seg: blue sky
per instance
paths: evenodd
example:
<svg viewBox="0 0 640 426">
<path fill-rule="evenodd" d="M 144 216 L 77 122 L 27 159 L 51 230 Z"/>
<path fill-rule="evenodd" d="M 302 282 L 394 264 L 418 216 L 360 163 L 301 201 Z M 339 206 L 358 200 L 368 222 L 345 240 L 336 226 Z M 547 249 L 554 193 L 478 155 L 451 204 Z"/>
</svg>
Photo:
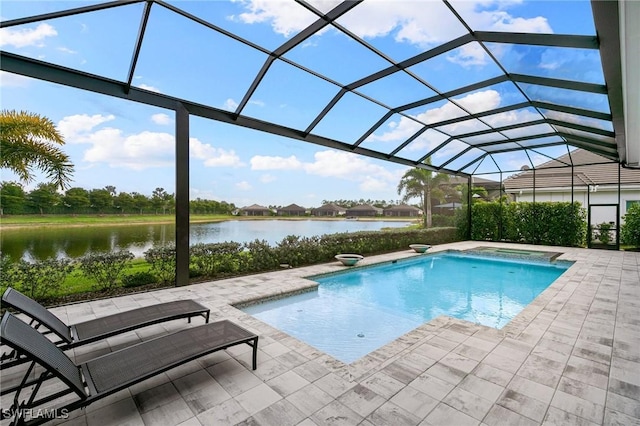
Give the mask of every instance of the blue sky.
<svg viewBox="0 0 640 426">
<path fill-rule="evenodd" d="M 227 201 L 242 207 L 250 204 L 319 206 L 324 199 L 399 199 L 395 188 L 408 167 L 194 117 L 190 121 L 190 196 Z M 90 189 L 113 185 L 118 191 L 151 193 L 156 186 L 174 192 L 174 121 L 173 112 L 1 72 L 0 77 L 1 108 L 35 112 L 53 120 L 66 138 L 65 150 L 76 166 L 73 185 Z M 234 111 L 267 57 L 265 53 L 222 36 L 154 4 L 132 84 L 138 87 Z M 0 30 L 2 50 L 121 80 L 126 79 L 143 5 L 133 5 Z M 433 1 L 391 1 L 369 0 L 337 22 L 395 60 L 403 60 L 464 34 L 465 30 L 442 3 Z M 474 30 L 594 35 L 589 1 L 482 1 L 451 2 Z M 174 1 L 167 2 L 272 51 L 314 21 L 315 16 L 293 1 L 241 0 L 228 2 Z M 336 86 L 279 60 L 275 62 L 242 114 L 303 130 L 336 94 Z M 286 54 L 285 58 L 322 73 L 339 84 L 347 84 L 389 66 L 387 62 L 329 27 Z M 543 76 L 561 73 L 568 79 L 603 84 L 597 52 L 576 49 L 538 48 L 494 44 L 487 46 L 510 72 Z M 442 92 L 498 75 L 497 67 L 480 47 L 472 43 L 412 67 L 412 71 Z M 387 111 L 383 108 L 348 93 L 312 132 L 351 144 Z M 390 78 L 362 87 L 360 92 L 393 106 L 403 105 L 435 93 L 399 72 Z M 456 100 L 470 110 L 480 111 L 522 101 L 522 95 L 505 83 L 463 95 Z M 407 117 L 394 116 L 361 145 L 387 153 L 417 130 L 417 124 Z M 0 13 L 3 20 L 83 6 L 93 2 L 3 1 Z M 606 97 L 531 88 L 528 96 L 608 112 Z M 459 115 L 459 107 L 444 101 L 408 111 L 410 115 L 426 122 L 436 122 Z M 402 151 L 406 158 L 416 159 L 445 139 L 440 133 L 429 130 Z M 540 118 L 526 108 L 488 118 L 491 124 L 498 125 Z M 515 171 L 529 160 L 522 153 L 497 156 L 502 166 Z M 432 160 L 441 165 L 465 146 L 456 141 Z M 535 164 L 566 153 L 566 148 L 551 148 L 532 157 Z M 478 124 L 461 122 L 446 130 L 459 133 L 481 129 Z M 309 3 L 326 12 L 337 4 L 335 0 Z M 3 169 L 1 180 L 16 180 L 11 173 Z M 607 128 L 608 124 L 590 121 L 591 125 Z M 451 163 L 465 164 L 465 157 Z"/>
</svg>

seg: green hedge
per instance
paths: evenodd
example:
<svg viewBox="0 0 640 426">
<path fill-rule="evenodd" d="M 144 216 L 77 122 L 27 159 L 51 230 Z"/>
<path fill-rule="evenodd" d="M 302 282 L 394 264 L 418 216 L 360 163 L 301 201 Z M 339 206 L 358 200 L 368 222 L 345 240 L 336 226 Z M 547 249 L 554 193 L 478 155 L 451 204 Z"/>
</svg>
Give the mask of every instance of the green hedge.
<svg viewBox="0 0 640 426">
<path fill-rule="evenodd" d="M 523 202 L 501 203 L 496 201 L 475 203 L 472 207 L 472 229 L 471 236 L 472 240 L 490 240 L 495 241 L 502 240 L 525 243 L 561 246 L 585 246 L 587 228 L 585 211 L 579 203 L 561 202 Z M 466 230 L 466 217 L 459 215 L 459 228 Z"/>
<path fill-rule="evenodd" d="M 194 245 L 190 247 L 190 277 L 202 279 L 218 279 L 238 275 L 278 270 L 284 265 L 295 267 L 332 261 L 337 253 L 354 253 L 369 255 L 407 249 L 412 243 L 441 244 L 457 241 L 456 227 L 424 229 L 399 229 L 335 234 L 312 237 L 288 236 L 274 246 L 265 241 L 257 240 L 243 244 L 232 242 Z M 40 301 L 67 295 L 61 286 L 64 279 L 75 268 L 74 274 L 82 274 L 93 282 L 94 290 L 102 292 L 120 287 L 134 287 L 156 283 L 175 284 L 176 253 L 174 245 L 152 247 L 143 254 L 150 270 L 127 274 L 123 272 L 130 267 L 134 255 L 127 251 L 89 253 L 72 264 L 67 260 L 49 260 L 30 263 L 24 261 L 14 262 L 7 256 L 0 255 L 0 264 L 3 273 L 0 282 L 0 291 L 11 285 Z"/>
<path fill-rule="evenodd" d="M 640 247 L 640 204 L 635 203 L 630 206 L 624 218 L 624 222 L 621 227 L 621 239 L 624 244 L 636 247 Z"/>
</svg>

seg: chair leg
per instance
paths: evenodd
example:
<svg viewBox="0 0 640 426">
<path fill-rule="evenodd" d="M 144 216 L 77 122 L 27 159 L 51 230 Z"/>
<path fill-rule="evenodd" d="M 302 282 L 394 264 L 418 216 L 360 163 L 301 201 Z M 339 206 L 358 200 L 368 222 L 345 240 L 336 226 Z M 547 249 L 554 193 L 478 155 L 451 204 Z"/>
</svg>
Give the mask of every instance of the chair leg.
<svg viewBox="0 0 640 426">
<path fill-rule="evenodd" d="M 258 341 L 258 337 L 256 337 L 253 342 L 252 344 L 253 350 L 253 357 L 252 361 L 253 361 L 252 369 L 255 370 L 256 370 L 257 366 L 257 357 Z"/>
</svg>

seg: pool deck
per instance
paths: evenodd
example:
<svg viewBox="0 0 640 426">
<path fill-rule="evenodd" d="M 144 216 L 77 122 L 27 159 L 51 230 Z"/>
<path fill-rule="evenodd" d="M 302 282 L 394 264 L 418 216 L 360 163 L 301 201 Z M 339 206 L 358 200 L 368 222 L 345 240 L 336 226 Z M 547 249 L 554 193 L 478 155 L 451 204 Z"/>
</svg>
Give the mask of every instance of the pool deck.
<svg viewBox="0 0 640 426">
<path fill-rule="evenodd" d="M 338 261 L 317 265 L 64 306 L 51 309 L 65 321 L 73 323 L 140 306 L 191 297 L 211 308 L 212 320 L 228 318 L 259 334 L 258 369 L 251 371 L 251 349 L 244 344 L 197 360 L 126 389 L 73 414 L 65 425 L 278 425 L 491 425 L 640 425 L 640 253 L 477 242 L 465 242 L 435 246 L 428 253 L 449 249 L 460 250 L 483 246 L 564 252 L 558 259 L 576 261 L 570 268 L 501 331 L 448 317 L 439 317 L 348 366 L 231 306 L 236 304 L 302 290 L 314 284 L 302 277 L 345 269 Z M 78 363 L 139 340 L 188 326 L 185 321 L 175 321 L 132 332 L 70 351 Z M 418 255 L 408 250 L 384 255 L 366 257 L 359 266 Z M 3 384 L 16 378 L 3 374 Z M 202 324 L 198 318 L 191 325 Z"/>
</svg>

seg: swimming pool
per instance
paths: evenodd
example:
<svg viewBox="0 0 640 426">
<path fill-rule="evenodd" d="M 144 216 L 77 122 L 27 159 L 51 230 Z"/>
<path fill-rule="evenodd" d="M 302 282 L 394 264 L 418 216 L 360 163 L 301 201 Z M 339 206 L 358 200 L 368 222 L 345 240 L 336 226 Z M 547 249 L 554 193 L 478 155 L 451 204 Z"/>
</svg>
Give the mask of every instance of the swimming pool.
<svg viewBox="0 0 640 426">
<path fill-rule="evenodd" d="M 502 328 L 566 270 L 572 264 L 568 262 L 545 263 L 499 258 L 478 257 L 466 254 L 446 252 L 442 254 L 423 255 L 404 260 L 348 270 L 344 272 L 307 278 L 319 282 L 318 290 L 242 308 L 242 310 L 346 363 L 350 363 L 392 341 L 435 317 L 446 315 L 496 328 Z"/>
</svg>

